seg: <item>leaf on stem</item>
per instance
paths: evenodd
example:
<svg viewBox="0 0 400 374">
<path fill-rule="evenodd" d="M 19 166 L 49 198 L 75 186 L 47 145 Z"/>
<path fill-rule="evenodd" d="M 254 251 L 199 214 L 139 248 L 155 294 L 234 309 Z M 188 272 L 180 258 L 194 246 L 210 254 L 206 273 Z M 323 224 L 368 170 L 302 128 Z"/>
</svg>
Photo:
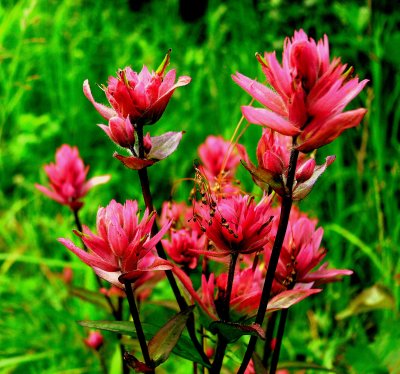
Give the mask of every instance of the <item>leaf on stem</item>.
<svg viewBox="0 0 400 374">
<path fill-rule="evenodd" d="M 265 338 L 265 334 L 261 326 L 257 324 L 247 325 L 231 322 L 219 321 L 213 321 L 209 326 L 209 330 L 214 334 L 221 333 L 227 341 L 231 343 L 237 340 L 244 335 L 249 335 L 256 336 L 264 340 Z"/>
<path fill-rule="evenodd" d="M 177 314 L 170 319 L 156 334 L 150 341 L 148 345 L 149 351 L 150 356 L 155 365 L 158 366 L 167 360 L 171 352 L 178 342 L 181 335 L 186 325 L 187 320 L 193 311 L 194 307 L 190 307 L 185 310 Z"/>
<path fill-rule="evenodd" d="M 108 331 L 119 334 L 130 336 L 134 338 L 137 338 L 133 322 L 123 321 L 80 321 L 79 324 L 85 327 L 93 328 Z M 178 342 L 171 352 L 177 355 L 188 360 L 198 363 L 205 367 L 209 367 L 209 365 L 203 361 L 190 339 L 185 336 L 181 336 Z M 145 323 L 141 323 L 147 340 L 148 342 L 160 329 L 160 327 L 153 324 Z"/>
</svg>

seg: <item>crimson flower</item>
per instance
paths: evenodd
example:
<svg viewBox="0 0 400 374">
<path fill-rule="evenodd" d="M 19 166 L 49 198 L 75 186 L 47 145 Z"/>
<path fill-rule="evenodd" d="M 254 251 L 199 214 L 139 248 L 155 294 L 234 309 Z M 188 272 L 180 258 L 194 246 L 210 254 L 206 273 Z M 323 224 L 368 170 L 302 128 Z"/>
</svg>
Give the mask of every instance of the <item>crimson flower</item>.
<svg viewBox="0 0 400 374">
<path fill-rule="evenodd" d="M 305 214 L 293 209 L 289 222 L 287 232 L 283 244 L 275 276 L 275 280 L 273 286 L 273 295 L 294 287 L 300 287 L 311 288 L 315 283 L 320 284 L 335 281 L 340 277 L 344 275 L 351 275 L 353 271 L 345 269 L 327 269 L 328 263 L 320 264 L 326 255 L 326 250 L 321 245 L 324 230 L 320 227 L 316 229 L 317 219 L 311 219 Z M 265 251 L 267 261 L 272 249 L 272 245 L 277 229 L 277 225 L 273 224 L 271 231 L 271 240 Z M 318 265 L 318 269 L 314 270 Z"/>
<path fill-rule="evenodd" d="M 239 268 L 235 273 L 232 286 L 232 290 L 230 302 L 230 313 L 233 321 L 243 321 L 241 320 L 255 317 L 260 302 L 264 280 L 262 271 L 258 268 L 254 269 L 249 268 L 241 270 Z M 204 315 L 211 321 L 215 321 L 219 319 L 220 310 L 221 306 L 224 302 L 227 283 L 227 274 L 223 273 L 216 277 L 214 273 L 209 274 L 208 280 L 203 273 L 200 290 L 195 291 L 191 280 L 185 272 L 175 266 L 173 271 L 193 299 L 199 306 Z M 286 290 L 271 298 L 268 305 L 268 311 L 273 311 L 281 309 L 285 309 L 299 302 L 305 298 L 322 291 L 318 289 L 301 289 L 297 290 Z"/>
<path fill-rule="evenodd" d="M 259 141 L 257 148 L 257 154 L 258 166 L 253 165 L 248 158 L 242 161 L 244 166 L 249 170 L 257 184 L 266 191 L 270 187 L 281 196 L 287 194 L 286 185 L 290 158 L 291 138 L 266 128 L 263 130 L 263 134 Z M 331 163 L 335 160 L 335 156 L 328 156 L 324 164 L 317 165 L 315 159 L 301 152 L 298 158 L 292 192 L 292 196 L 293 200 L 300 200 L 306 197 L 311 191 L 314 185 L 317 180 Z"/>
<path fill-rule="evenodd" d="M 215 200 L 209 205 L 200 204 L 196 209 L 195 218 L 201 228 L 205 233 L 208 239 L 212 241 L 216 249 L 215 251 L 201 251 L 201 254 L 205 254 L 209 256 L 222 257 L 235 253 L 247 254 L 261 251 L 263 247 L 268 241 L 268 235 L 270 230 L 271 214 L 271 206 L 269 198 L 265 197 L 257 204 L 254 203 L 254 199 L 248 195 L 233 195 L 219 200 Z"/>
<path fill-rule="evenodd" d="M 366 113 L 366 109 L 362 108 L 343 112 L 348 103 L 357 96 L 366 84 L 367 80 L 359 81 L 357 77 L 351 78 L 352 68 L 348 69 L 346 64 L 342 64 L 338 57 L 330 61 L 328 39 L 326 35 L 317 43 L 302 30 L 294 32 L 294 37 L 285 39 L 281 66 L 277 60 L 275 52 L 257 56 L 268 83 L 272 89 L 239 73 L 233 76 L 233 80 L 256 100 L 260 102 L 267 109 L 248 106 L 242 106 L 242 113 L 247 120 L 252 123 L 266 126 L 284 135 L 296 137 L 296 149 L 303 152 L 309 152 L 331 142 L 345 130 L 358 125 Z"/>
<path fill-rule="evenodd" d="M 185 267 L 194 270 L 197 266 L 199 255 L 196 251 L 204 250 L 206 243 L 206 237 L 203 235 L 199 236 L 197 231 L 185 229 L 175 231 L 171 231 L 171 240 L 163 239 L 162 241 L 163 247 L 174 262 Z"/>
<path fill-rule="evenodd" d="M 103 336 L 100 332 L 96 331 L 90 331 L 88 336 L 87 338 L 83 340 L 86 345 L 87 346 L 97 351 L 98 350 L 100 349 L 104 342 L 104 340 Z"/>
<path fill-rule="evenodd" d="M 108 182 L 110 178 L 110 175 L 99 176 L 86 180 L 87 175 L 89 170 L 89 166 L 85 166 L 79 154 L 78 148 L 65 144 L 56 150 L 55 162 L 44 166 L 44 169 L 49 179 L 50 186 L 46 187 L 42 185 L 34 184 L 37 189 L 47 196 L 61 204 L 69 206 L 71 210 L 76 211 L 80 209 L 84 204 L 82 199 L 92 187 Z"/>
<path fill-rule="evenodd" d="M 99 125 L 111 140 L 128 151 L 131 155 L 125 156 L 114 152 L 114 157 L 121 161 L 126 167 L 137 170 L 147 167 L 167 157 L 176 150 L 182 137 L 183 132 L 168 132 L 159 136 L 151 137 L 147 133 L 144 143 L 144 156 L 139 150 L 139 141 L 135 130 L 146 125 L 151 125 L 158 121 L 165 109 L 174 91 L 178 87 L 186 85 L 191 81 L 191 77 L 181 76 L 175 84 L 176 70 L 171 70 L 165 74 L 169 59 L 169 52 L 156 72 L 151 71 L 144 65 L 140 73 L 135 72 L 129 67 L 119 70 L 116 77 L 109 77 L 108 84 L 103 89 L 111 107 L 95 102 L 87 79 L 83 83 L 83 92 L 103 118 L 108 119 L 108 125 Z"/>
<path fill-rule="evenodd" d="M 102 87 L 110 104 L 111 108 L 96 102 L 93 98 L 88 81 L 86 79 L 83 86 L 84 94 L 89 100 L 100 114 L 107 120 L 117 116 L 124 119 L 128 118 L 131 123 L 135 125 L 139 123 L 145 125 L 153 124 L 159 120 L 176 88 L 190 83 L 191 78 L 187 76 L 181 76 L 175 84 L 176 72 L 174 69 L 165 74 L 170 59 L 168 54 L 156 72 L 151 72 L 145 65 L 139 73 L 134 71 L 129 67 L 119 70 L 116 77 L 109 77 L 108 84 L 109 85 Z"/>
<path fill-rule="evenodd" d="M 139 282 L 144 273 L 155 270 L 168 270 L 172 267 L 169 262 L 160 258 L 154 254 L 154 247 L 170 227 L 170 223 L 166 224 L 155 236 L 150 237 L 151 231 L 155 217 L 155 212 L 150 213 L 146 210 L 140 223 L 139 221 L 137 201 L 128 200 L 123 206 L 112 199 L 107 207 L 99 209 L 97 215 L 97 236 L 87 226 L 83 226 L 83 233 L 76 232 L 90 252 L 85 251 L 78 247 L 70 240 L 62 238 L 57 240 L 78 256 L 83 262 L 92 267 L 98 276 L 119 287 L 123 287 L 121 280 L 135 282 Z"/>
</svg>

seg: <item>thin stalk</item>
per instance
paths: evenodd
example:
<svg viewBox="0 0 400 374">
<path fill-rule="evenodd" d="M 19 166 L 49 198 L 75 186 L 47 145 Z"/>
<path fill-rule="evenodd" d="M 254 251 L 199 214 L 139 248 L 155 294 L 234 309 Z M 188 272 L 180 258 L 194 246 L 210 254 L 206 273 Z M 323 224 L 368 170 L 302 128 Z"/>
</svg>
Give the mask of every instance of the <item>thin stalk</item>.
<svg viewBox="0 0 400 374">
<path fill-rule="evenodd" d="M 229 267 L 228 272 L 228 276 L 226 289 L 220 317 L 221 317 L 222 321 L 230 321 L 230 303 L 232 291 L 235 269 L 238 256 L 237 251 L 231 254 Z M 220 373 L 228 342 L 222 334 L 218 334 L 218 342 L 216 350 L 215 357 L 213 364 L 210 370 L 211 374 L 216 373 L 214 374 Z"/>
<path fill-rule="evenodd" d="M 270 369 L 269 374 L 275 374 L 276 372 L 277 367 L 279 359 L 280 351 L 282 343 L 283 336 L 288 313 L 289 309 L 283 309 L 280 313 L 280 317 L 277 334 L 276 342 L 272 357 Z"/>
<path fill-rule="evenodd" d="M 293 200 L 292 199 L 292 191 L 297 162 L 299 151 L 293 149 L 291 152 L 286 185 L 286 193 L 282 198 L 282 203 L 278 228 L 267 271 L 262 292 L 261 299 L 255 322 L 261 326 L 263 322 L 267 308 L 277 265 L 286 232 Z M 238 374 L 244 374 L 255 348 L 257 340 L 257 336 L 251 336 L 243 361 L 238 371 Z"/>
<path fill-rule="evenodd" d="M 147 169 L 145 166 L 145 168 L 138 170 L 139 177 L 141 185 L 145 205 L 149 212 L 154 211 L 152 196 L 150 189 L 150 187 Z M 196 334 L 194 316 L 191 312 L 186 324 L 190 337 L 196 349 L 199 353 L 205 363 L 210 363 L 208 358 L 205 354 L 199 341 Z M 175 278 L 171 270 L 164 270 L 177 302 L 181 311 L 187 310 L 188 304 L 181 294 Z M 138 152 L 140 158 L 144 158 L 143 127 L 139 123 L 136 127 L 136 132 L 138 140 Z M 167 260 L 167 257 L 161 242 L 157 242 L 156 247 L 157 253 L 160 258 Z M 152 229 L 152 236 L 156 235 L 159 232 L 156 221 L 154 221 Z"/>
<path fill-rule="evenodd" d="M 152 361 L 150 357 L 146 340 L 140 319 L 139 314 L 133 292 L 132 287 L 130 282 L 124 282 L 125 290 L 126 295 L 129 303 L 130 311 L 132 316 L 136 331 L 137 337 L 138 338 L 142 353 L 145 363 L 148 368 L 152 368 Z M 150 373 L 154 373 L 154 369 L 148 372 Z"/>
<path fill-rule="evenodd" d="M 266 337 L 264 347 L 263 357 L 262 362 L 264 366 L 264 367 L 268 367 L 272 350 L 272 343 L 274 331 L 278 313 L 277 312 L 273 312 L 270 317 L 267 324 L 266 333 Z"/>
</svg>

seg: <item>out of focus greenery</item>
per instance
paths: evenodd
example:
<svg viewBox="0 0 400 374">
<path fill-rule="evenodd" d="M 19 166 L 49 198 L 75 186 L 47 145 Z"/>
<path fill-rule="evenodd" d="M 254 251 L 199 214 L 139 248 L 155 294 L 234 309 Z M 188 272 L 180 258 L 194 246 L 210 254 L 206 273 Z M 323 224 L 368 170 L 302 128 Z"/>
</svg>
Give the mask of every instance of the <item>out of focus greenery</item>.
<svg viewBox="0 0 400 374">
<path fill-rule="evenodd" d="M 237 71 L 251 77 L 263 78 L 254 53 L 281 49 L 284 38 L 300 27 L 316 39 L 328 34 L 332 54 L 353 66 L 359 76 L 371 81 L 353 105 L 367 107 L 369 111 L 361 126 L 346 132 L 333 143 L 323 148 L 316 157 L 321 161 L 327 154 L 336 154 L 336 160 L 300 207 L 318 218 L 325 230 L 324 243 L 329 250 L 327 258 L 333 267 L 354 269 L 354 275 L 340 283 L 326 286 L 322 294 L 305 301 L 291 309 L 281 357 L 283 361 L 307 361 L 344 373 L 400 373 L 399 272 L 400 222 L 399 218 L 400 180 L 400 74 L 400 9 L 391 1 L 258 0 L 224 1 L 210 0 L 206 15 L 194 23 L 184 23 L 178 14 L 178 0 L 153 0 L 137 12 L 130 11 L 126 1 L 62 0 L 2 0 L 0 9 L 0 373 L 94 373 L 100 371 L 99 359 L 81 341 L 88 333 L 74 321 L 85 319 L 105 319 L 108 315 L 89 303 L 70 296 L 61 276 L 64 267 L 73 267 L 75 286 L 97 289 L 91 271 L 56 242 L 57 237 L 72 237 L 73 218 L 67 208 L 59 206 L 35 190 L 34 182 L 47 183 L 42 165 L 53 161 L 56 148 L 65 143 L 78 146 L 82 157 L 91 168 L 90 176 L 112 173 L 111 183 L 92 190 L 82 211 L 82 221 L 93 228 L 98 205 L 105 206 L 113 197 L 121 202 L 129 198 L 141 199 L 137 176 L 111 157 L 115 147 L 97 126 L 103 121 L 82 93 L 82 81 L 89 78 L 97 101 L 104 101 L 103 92 L 95 85 L 103 83 L 120 68 L 129 65 L 136 71 L 144 64 L 155 69 L 169 48 L 173 49 L 171 66 L 181 75 L 191 75 L 192 84 L 176 91 L 163 117 L 151 130 L 154 135 L 169 131 L 187 131 L 178 150 L 170 158 L 148 169 L 157 206 L 170 197 L 172 181 L 192 176 L 197 146 L 210 134 L 221 134 L 229 138 L 241 117 L 240 106 L 249 103 L 250 97 L 233 83 L 230 76 Z M 260 128 L 252 125 L 242 138 L 253 160 Z M 118 373 L 118 365 L 111 362 L 115 348 L 113 335 L 105 335 L 110 372 Z M 166 372 L 187 373 L 183 360 L 176 358 L 164 365 Z M 189 187 L 183 183 L 172 197 L 183 200 Z M 250 178 L 243 172 L 245 188 L 252 189 Z"/>
</svg>

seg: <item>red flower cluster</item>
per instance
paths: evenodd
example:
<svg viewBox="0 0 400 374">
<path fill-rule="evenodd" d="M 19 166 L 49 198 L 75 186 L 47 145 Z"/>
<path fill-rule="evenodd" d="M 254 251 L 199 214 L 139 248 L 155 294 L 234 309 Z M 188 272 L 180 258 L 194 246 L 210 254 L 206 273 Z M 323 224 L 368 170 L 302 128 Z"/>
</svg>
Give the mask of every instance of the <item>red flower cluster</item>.
<svg viewBox="0 0 400 374">
<path fill-rule="evenodd" d="M 38 184 L 34 184 L 37 189 L 52 199 L 63 205 L 69 206 L 71 210 L 76 211 L 80 209 L 84 204 L 82 200 L 89 190 L 94 186 L 108 182 L 110 178 L 110 175 L 99 176 L 86 180 L 87 175 L 89 170 L 89 166 L 85 166 L 80 156 L 77 148 L 64 144 L 56 152 L 56 162 L 44 166 L 45 171 L 49 179 L 50 184 L 49 188 Z"/>
</svg>

